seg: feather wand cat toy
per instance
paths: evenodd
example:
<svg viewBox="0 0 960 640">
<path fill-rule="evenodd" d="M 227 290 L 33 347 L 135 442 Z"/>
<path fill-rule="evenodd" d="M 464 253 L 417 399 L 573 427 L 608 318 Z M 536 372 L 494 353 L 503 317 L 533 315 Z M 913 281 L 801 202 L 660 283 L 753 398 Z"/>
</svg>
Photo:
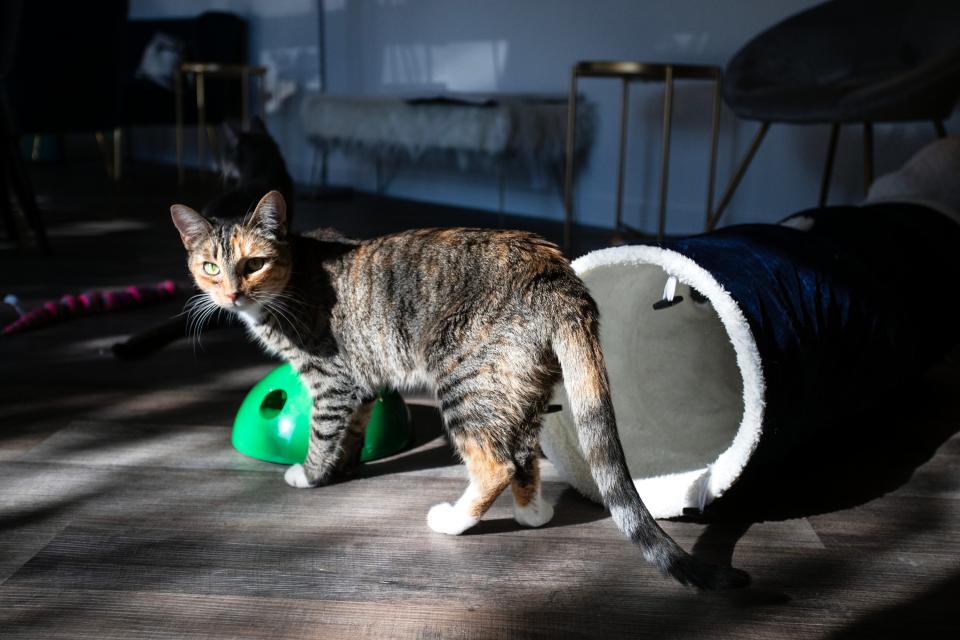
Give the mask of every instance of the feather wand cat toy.
<svg viewBox="0 0 960 640">
<path fill-rule="evenodd" d="M 169 279 L 153 285 L 138 286 L 134 285 L 121 289 L 95 290 L 77 294 L 67 294 L 56 300 L 50 300 L 29 311 L 24 311 L 21 316 L 3 327 L 2 336 L 38 328 L 60 322 L 73 317 L 125 309 L 163 301 L 172 298 L 177 292 L 176 285 Z"/>
</svg>

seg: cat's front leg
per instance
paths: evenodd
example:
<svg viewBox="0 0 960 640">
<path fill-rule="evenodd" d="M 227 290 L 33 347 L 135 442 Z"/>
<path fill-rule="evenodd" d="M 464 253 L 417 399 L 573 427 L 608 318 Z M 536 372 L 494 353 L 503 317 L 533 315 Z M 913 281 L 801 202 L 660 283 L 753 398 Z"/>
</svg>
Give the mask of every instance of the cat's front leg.
<svg viewBox="0 0 960 640">
<path fill-rule="evenodd" d="M 341 464 L 344 453 L 344 446 L 353 417 L 360 404 L 352 386 L 346 380 L 323 380 L 309 383 L 314 396 L 307 456 L 303 464 L 296 464 L 287 469 L 284 476 L 286 482 L 291 486 L 299 488 L 315 487 L 327 483 Z"/>
</svg>

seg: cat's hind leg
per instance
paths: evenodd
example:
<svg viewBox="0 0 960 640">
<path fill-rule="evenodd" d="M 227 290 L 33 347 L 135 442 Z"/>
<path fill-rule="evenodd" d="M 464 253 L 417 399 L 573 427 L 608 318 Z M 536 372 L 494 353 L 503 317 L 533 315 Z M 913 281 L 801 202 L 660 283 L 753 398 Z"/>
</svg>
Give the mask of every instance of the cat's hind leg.
<svg viewBox="0 0 960 640">
<path fill-rule="evenodd" d="M 515 470 L 511 485 L 514 502 L 514 518 L 519 524 L 530 527 L 539 527 L 549 522 L 554 514 L 553 506 L 542 497 L 539 468 L 539 460 L 535 449 L 524 447 L 514 455 L 515 463 Z"/>
<path fill-rule="evenodd" d="M 494 449 L 472 438 L 467 438 L 457 443 L 457 447 L 467 466 L 470 482 L 465 492 L 454 504 L 444 503 L 433 506 L 428 513 L 428 526 L 436 532 L 453 535 L 459 535 L 479 522 L 481 518 L 496 499 L 510 483 L 513 476 L 514 468 L 512 461 L 503 459 Z"/>
</svg>

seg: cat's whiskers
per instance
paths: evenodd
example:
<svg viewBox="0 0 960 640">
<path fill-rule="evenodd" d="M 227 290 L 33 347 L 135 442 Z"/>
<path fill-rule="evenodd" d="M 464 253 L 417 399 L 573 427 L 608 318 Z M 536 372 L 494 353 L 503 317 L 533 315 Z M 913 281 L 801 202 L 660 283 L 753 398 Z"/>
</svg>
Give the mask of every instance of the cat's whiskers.
<svg viewBox="0 0 960 640">
<path fill-rule="evenodd" d="M 207 294 L 197 294 L 189 299 L 185 305 L 181 315 L 186 313 L 187 319 L 186 332 L 188 336 L 192 334 L 193 326 L 201 312 L 210 302 Z"/>
<path fill-rule="evenodd" d="M 203 293 L 191 297 L 185 305 L 184 312 L 188 314 L 188 318 L 186 332 L 192 343 L 195 352 L 198 345 L 202 348 L 200 336 L 203 328 L 211 316 L 216 312 L 222 311 L 221 307 L 214 302 L 207 294 Z"/>
<path fill-rule="evenodd" d="M 272 316 L 278 325 L 282 325 L 281 319 L 286 322 L 290 329 L 297 337 L 298 342 L 304 343 L 303 336 L 298 325 L 298 321 L 291 317 L 289 311 L 283 309 L 279 304 L 273 303 L 268 303 L 263 306 Z"/>
<path fill-rule="evenodd" d="M 302 337 L 303 334 L 310 335 L 309 326 L 292 310 L 282 303 L 278 303 L 277 308 L 283 312 L 285 316 L 290 318 L 291 325 L 297 332 L 302 343 L 304 341 Z"/>
<path fill-rule="evenodd" d="M 201 350 L 203 349 L 201 335 L 202 328 L 206 321 L 206 319 L 212 311 L 208 309 L 203 312 L 203 313 L 196 325 L 196 327 L 192 342 L 194 353 L 196 353 L 198 346 Z"/>
<path fill-rule="evenodd" d="M 278 317 L 278 311 L 275 307 L 265 304 L 263 306 L 264 311 L 269 314 L 276 324 L 282 329 L 283 323 L 281 319 L 283 317 Z M 302 338 L 299 332 L 294 325 L 288 322 L 287 323 L 296 335 L 299 342 L 302 343 Z"/>
<path fill-rule="evenodd" d="M 285 291 L 270 294 L 270 298 L 271 302 L 282 305 L 284 309 L 295 315 L 295 312 L 302 312 L 308 309 L 309 305 L 301 298 Z M 301 321 L 303 328 L 308 328 Z"/>
<path fill-rule="evenodd" d="M 291 294 L 283 292 L 279 292 L 270 295 L 271 300 L 279 303 L 283 303 L 289 310 L 293 311 L 294 309 L 289 307 L 293 306 L 297 310 L 302 311 L 307 309 L 308 307 L 307 303 L 303 300 Z"/>
<path fill-rule="evenodd" d="M 281 324 L 280 317 L 289 325 L 291 329 L 296 335 L 299 342 L 304 343 L 303 335 L 300 330 L 302 329 L 309 334 L 309 329 L 305 323 L 298 317 L 296 312 L 290 308 L 280 294 L 271 294 L 262 301 L 263 308 L 267 310 L 278 324 Z"/>
<path fill-rule="evenodd" d="M 198 306 L 194 311 L 188 323 L 187 334 L 195 352 L 200 342 L 200 331 L 203 323 L 203 319 L 210 309 L 208 305 Z"/>
<path fill-rule="evenodd" d="M 191 313 L 194 308 L 199 304 L 202 304 L 209 296 L 205 293 L 199 293 L 190 297 L 184 304 L 184 306 L 180 313 L 173 317 L 178 317 L 182 315 Z"/>
</svg>

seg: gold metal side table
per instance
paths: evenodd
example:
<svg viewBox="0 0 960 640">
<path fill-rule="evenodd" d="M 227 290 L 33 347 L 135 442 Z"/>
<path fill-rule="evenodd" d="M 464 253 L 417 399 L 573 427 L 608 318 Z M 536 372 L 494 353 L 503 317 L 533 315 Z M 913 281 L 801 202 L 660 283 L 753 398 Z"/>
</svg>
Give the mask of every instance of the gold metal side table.
<svg viewBox="0 0 960 640">
<path fill-rule="evenodd" d="M 569 251 L 572 239 L 574 158 L 577 86 L 578 79 L 586 77 L 607 78 L 620 78 L 621 84 L 618 173 L 617 178 L 615 233 L 619 235 L 623 232 L 640 233 L 622 223 L 623 181 L 629 101 L 629 83 L 635 81 L 664 83 L 661 169 L 660 173 L 658 225 L 657 238 L 663 240 L 666 223 L 666 206 L 674 84 L 675 80 L 709 80 L 714 82 L 710 160 L 706 207 L 706 219 L 709 224 L 713 201 L 719 125 L 722 72 L 718 66 L 620 61 L 581 61 L 572 66 L 567 116 L 566 161 L 564 181 L 564 249 Z"/>
<path fill-rule="evenodd" d="M 204 135 L 210 136 L 206 123 L 206 92 L 205 81 L 207 77 L 239 78 L 241 82 L 241 109 L 243 126 L 248 126 L 250 117 L 250 77 L 256 77 L 259 81 L 259 111 L 263 113 L 264 103 L 263 81 L 267 70 L 266 66 L 241 64 L 199 63 L 183 63 L 178 68 L 175 79 L 176 119 L 176 144 L 178 175 L 178 182 L 183 185 L 183 76 L 190 74 L 194 75 L 196 90 L 196 102 L 198 117 L 198 159 L 202 164 L 204 157 Z"/>
</svg>

